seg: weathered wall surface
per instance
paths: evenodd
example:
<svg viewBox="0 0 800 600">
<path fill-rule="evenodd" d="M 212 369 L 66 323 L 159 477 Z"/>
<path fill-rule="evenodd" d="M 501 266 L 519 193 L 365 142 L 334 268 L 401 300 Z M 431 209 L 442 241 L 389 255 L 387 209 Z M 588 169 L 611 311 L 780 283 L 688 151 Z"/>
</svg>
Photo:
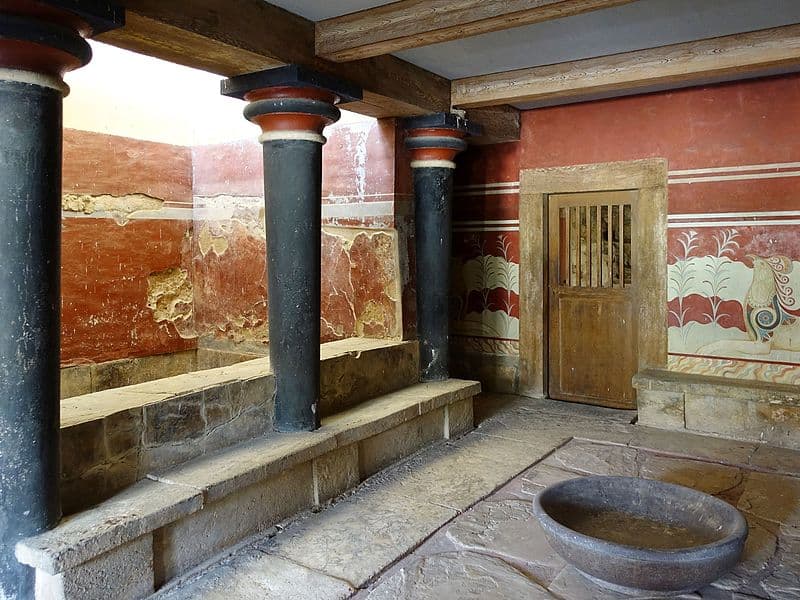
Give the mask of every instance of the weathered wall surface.
<svg viewBox="0 0 800 600">
<path fill-rule="evenodd" d="M 397 338 L 402 336 L 403 317 L 401 313 L 402 273 L 408 282 L 407 267 L 402 264 L 396 214 L 409 200 L 396 194 L 395 122 L 367 120 L 326 129 L 327 143 L 323 148 L 322 342 L 355 336 Z M 208 343 L 227 342 L 264 345 L 267 341 L 267 311 L 262 149 L 255 140 L 197 147 L 193 148 L 195 224 L 192 250 L 196 284 L 194 296 L 198 329 Z"/>
<path fill-rule="evenodd" d="M 475 365 L 476 356 L 507 370 L 502 381 L 512 383 L 518 346 L 519 242 L 519 169 L 663 157 L 669 160 L 668 295 L 669 367 L 676 371 L 785 383 L 800 383 L 800 204 L 800 121 L 793 117 L 800 111 L 800 75 L 757 80 L 528 111 L 523 114 L 521 142 L 474 149 L 459 164 L 454 248 L 454 341 L 465 365 Z"/>
<path fill-rule="evenodd" d="M 62 226 L 62 365 L 70 365 L 183 351 L 196 348 L 192 299 L 193 280 L 191 268 L 192 193 L 191 154 L 188 148 L 66 129 L 64 135 Z"/>
<path fill-rule="evenodd" d="M 261 146 L 254 140 L 188 148 L 68 129 L 65 135 L 63 216 L 63 251 L 62 364 L 69 365 L 176 352 L 197 347 L 198 337 L 212 343 L 235 343 L 255 352 L 268 342 L 263 181 Z M 410 173 L 394 121 L 363 120 L 329 128 L 323 156 L 322 342 L 356 336 L 398 339 L 413 328 L 413 311 L 402 314 L 402 301 L 413 307 L 413 257 L 407 255 L 412 244 Z"/>
</svg>

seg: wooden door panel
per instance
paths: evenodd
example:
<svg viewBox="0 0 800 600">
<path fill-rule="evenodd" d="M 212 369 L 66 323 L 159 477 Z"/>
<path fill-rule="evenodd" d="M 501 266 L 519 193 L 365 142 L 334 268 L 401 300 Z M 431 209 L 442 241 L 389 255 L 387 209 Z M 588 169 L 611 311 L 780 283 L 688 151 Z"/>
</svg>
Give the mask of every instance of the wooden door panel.
<svg viewBox="0 0 800 600">
<path fill-rule="evenodd" d="M 560 317 L 552 322 L 550 351 L 558 356 L 550 373 L 551 397 L 619 407 L 632 407 L 635 400 L 635 391 L 631 384 L 631 378 L 636 369 L 635 343 L 631 345 L 628 330 L 634 316 L 629 294 L 615 290 L 610 293 L 570 292 L 555 290 L 551 295 L 551 306 Z"/>
<path fill-rule="evenodd" d="M 614 407 L 635 408 L 635 392 L 630 382 L 637 369 L 637 316 L 633 302 L 636 282 L 632 280 L 631 250 L 636 242 L 632 237 L 636 190 L 550 195 L 549 200 L 548 266 L 549 311 L 548 393 L 550 397 Z"/>
</svg>

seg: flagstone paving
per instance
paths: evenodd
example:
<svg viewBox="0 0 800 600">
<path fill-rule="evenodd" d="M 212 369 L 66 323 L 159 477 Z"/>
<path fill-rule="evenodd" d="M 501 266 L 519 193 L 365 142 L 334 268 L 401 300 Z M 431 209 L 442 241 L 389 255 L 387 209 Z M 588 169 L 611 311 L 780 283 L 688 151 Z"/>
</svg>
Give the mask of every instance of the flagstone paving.
<svg viewBox="0 0 800 600">
<path fill-rule="evenodd" d="M 379 474 L 318 513 L 303 514 L 156 594 L 158 600 L 233 600 L 241 598 L 396 600 L 507 599 L 616 600 L 624 596 L 599 589 L 570 567 L 548 546 L 531 510 L 533 497 L 549 484 L 591 474 L 635 475 L 686 485 L 717 496 L 739 508 L 748 520 L 750 533 L 742 560 L 732 572 L 702 591 L 679 598 L 711 600 L 800 600 L 800 454 L 762 445 L 652 429 L 629 424 L 635 413 L 507 396 L 483 396 L 476 402 L 478 428 L 460 439 L 429 448 Z"/>
</svg>

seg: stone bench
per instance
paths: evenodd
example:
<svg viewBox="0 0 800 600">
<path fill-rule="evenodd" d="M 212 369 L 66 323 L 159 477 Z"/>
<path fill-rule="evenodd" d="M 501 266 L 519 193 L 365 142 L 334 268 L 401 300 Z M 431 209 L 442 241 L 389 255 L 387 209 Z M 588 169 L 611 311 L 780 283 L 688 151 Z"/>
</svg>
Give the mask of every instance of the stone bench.
<svg viewBox="0 0 800 600">
<path fill-rule="evenodd" d="M 261 437 L 191 461 L 179 467 L 155 473 L 98 506 L 64 519 L 55 529 L 18 543 L 17 559 L 36 569 L 37 598 L 144 598 L 169 581 L 251 535 L 267 529 L 295 513 L 319 505 L 353 487 L 366 478 L 428 444 L 460 435 L 473 428 L 473 398 L 480 390 L 480 383 L 458 380 L 418 384 L 379 397 L 324 419 L 321 428 L 314 432 L 274 435 Z"/>
<path fill-rule="evenodd" d="M 651 369 L 638 373 L 632 380 L 637 393 L 640 424 L 667 429 L 683 429 L 749 441 L 761 442 L 793 449 L 800 449 L 800 386 L 680 373 L 671 371 Z"/>
<path fill-rule="evenodd" d="M 61 405 L 62 465 L 61 483 L 62 507 L 67 515 L 99 502 L 155 471 L 161 470 L 272 431 L 274 382 L 268 358 L 260 358 L 223 367 L 169 377 L 126 387 L 106 390 L 62 400 Z M 406 342 L 354 338 L 321 345 L 321 416 L 330 415 L 368 399 L 418 382 L 418 351 L 416 342 Z"/>
</svg>

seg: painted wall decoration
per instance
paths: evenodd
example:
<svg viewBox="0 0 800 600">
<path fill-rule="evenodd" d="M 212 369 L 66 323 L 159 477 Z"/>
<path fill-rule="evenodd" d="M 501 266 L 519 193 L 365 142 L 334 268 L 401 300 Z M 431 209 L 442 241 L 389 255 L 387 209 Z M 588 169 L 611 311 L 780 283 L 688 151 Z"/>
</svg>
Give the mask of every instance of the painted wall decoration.
<svg viewBox="0 0 800 600">
<path fill-rule="evenodd" d="M 520 142 L 469 149 L 459 160 L 454 210 L 453 331 L 457 337 L 456 352 L 518 355 L 518 293 L 525 293 L 519 282 L 519 170 L 662 157 L 668 160 L 668 298 L 669 369 L 684 372 L 800 385 L 800 121 L 786 119 L 786 115 L 800 113 L 800 74 L 523 111 Z M 505 262 L 513 263 L 517 279 L 509 284 Z M 504 252 L 502 238 L 510 240 L 510 252 Z"/>
<path fill-rule="evenodd" d="M 515 213 L 507 220 L 509 201 L 518 202 L 518 182 L 488 184 L 472 184 L 457 186 L 454 192 L 455 212 L 453 246 L 454 250 L 451 266 L 452 297 L 451 308 L 451 334 L 459 345 L 473 352 L 499 355 L 518 354 L 520 281 L 519 276 L 519 228 Z M 488 196 L 494 200 L 491 213 L 478 214 L 470 210 L 478 200 Z"/>
<path fill-rule="evenodd" d="M 796 235 L 792 228 L 782 224 L 758 227 L 739 227 L 671 229 L 669 242 L 670 250 L 668 273 L 669 339 L 670 365 L 673 369 L 692 373 L 774 381 L 784 383 L 800 383 L 800 261 L 779 252 L 790 252 L 792 248 L 781 248 L 780 239 Z M 770 238 L 769 248 L 754 249 L 766 235 Z"/>
</svg>

